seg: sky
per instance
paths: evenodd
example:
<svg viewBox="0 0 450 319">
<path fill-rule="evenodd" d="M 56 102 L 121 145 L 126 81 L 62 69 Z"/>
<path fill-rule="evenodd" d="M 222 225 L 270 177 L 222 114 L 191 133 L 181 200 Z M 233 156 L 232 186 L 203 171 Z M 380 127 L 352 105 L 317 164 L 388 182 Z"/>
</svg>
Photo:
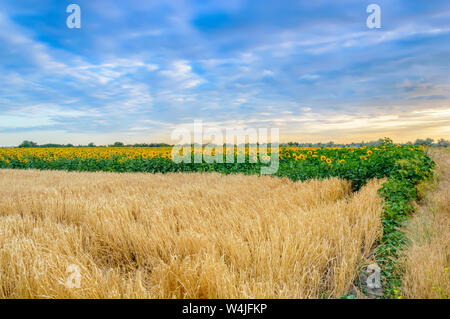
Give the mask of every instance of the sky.
<svg viewBox="0 0 450 319">
<path fill-rule="evenodd" d="M 265 1 L 228 1 L 54 0 L 8 0 L 0 2 L 0 146 L 12 146 L 29 139 L 38 143 L 107 144 L 117 141 L 128 143 L 175 142 L 170 135 L 177 128 L 191 128 L 196 120 L 209 127 L 226 128 L 279 128 L 281 142 L 357 142 L 389 137 L 398 142 L 413 141 L 417 138 L 450 138 L 450 0 L 414 0 Z M 71 2 L 81 7 L 81 28 L 68 29 L 66 8 Z M 368 29 L 366 7 L 374 2 L 381 8 L 381 28 Z"/>
</svg>

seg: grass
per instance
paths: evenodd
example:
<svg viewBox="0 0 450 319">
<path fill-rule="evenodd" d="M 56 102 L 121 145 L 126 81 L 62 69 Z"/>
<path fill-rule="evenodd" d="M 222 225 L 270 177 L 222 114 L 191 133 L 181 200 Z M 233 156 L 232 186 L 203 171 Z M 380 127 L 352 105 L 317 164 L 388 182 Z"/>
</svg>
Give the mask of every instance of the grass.
<svg viewBox="0 0 450 319">
<path fill-rule="evenodd" d="M 377 192 L 383 181 L 371 180 L 358 193 L 351 194 L 351 183 L 335 178 L 318 181 L 294 182 L 286 178 L 192 173 L 152 174 L 81 173 L 77 172 L 21 170 L 0 170 L 0 298 L 307 298 L 338 297 L 348 292 L 373 244 L 380 238 L 382 229 L 381 218 L 383 201 Z M 80 268 L 81 279 L 79 288 L 68 288 L 65 284 L 72 264 Z"/>
<path fill-rule="evenodd" d="M 406 298 L 450 298 L 450 274 L 448 270 L 450 265 L 450 149 L 446 149 L 430 149 L 431 156 L 437 165 L 436 174 L 432 183 L 422 184 L 423 200 L 417 208 L 416 213 L 404 230 L 410 244 L 405 253 L 403 265 L 404 271 L 402 288 L 398 290 L 398 294 Z"/>
</svg>

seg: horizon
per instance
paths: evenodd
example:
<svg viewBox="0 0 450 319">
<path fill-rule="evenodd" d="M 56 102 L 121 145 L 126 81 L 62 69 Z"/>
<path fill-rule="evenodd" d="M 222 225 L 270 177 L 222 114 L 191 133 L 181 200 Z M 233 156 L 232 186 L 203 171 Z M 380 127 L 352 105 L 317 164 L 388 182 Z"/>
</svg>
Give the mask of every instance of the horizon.
<svg viewBox="0 0 450 319">
<path fill-rule="evenodd" d="M 311 3 L 288 1 L 280 8 L 275 1 L 254 2 L 234 0 L 221 3 L 210 1 L 153 1 L 145 3 L 141 1 L 42 1 L 38 7 L 28 0 L 18 0 L 0 5 L 0 146 L 18 145 L 26 139 L 43 145 L 48 143 L 82 145 L 90 143 L 105 145 L 120 141 L 126 144 L 153 143 L 177 144 L 171 137 L 173 129 L 188 128 L 197 120 L 202 120 L 207 127 L 280 128 L 280 142 L 349 144 L 376 140 L 388 136 L 398 144 L 428 138 L 450 140 L 450 1 L 363 1 L 349 0 L 340 2 L 318 1 Z M 68 28 L 66 7 L 73 2 L 81 7 L 81 28 Z M 369 29 L 366 23 L 368 16 L 367 5 L 377 3 L 381 10 L 381 28 Z"/>
<path fill-rule="evenodd" d="M 80 144 L 64 143 L 66 144 L 48 143 L 40 144 L 33 141 L 25 140 L 19 145 L 0 146 L 2 148 L 21 148 L 44 147 L 134 147 L 159 147 L 190 146 L 202 146 L 204 147 L 209 145 L 216 146 L 239 146 L 270 145 L 270 142 L 262 143 L 257 142 L 255 143 L 250 143 L 247 141 L 244 143 L 226 143 L 220 144 L 210 143 L 196 144 L 198 143 L 184 144 L 169 144 L 162 142 L 140 143 L 129 144 L 118 141 L 110 144 L 99 144 L 92 142 L 85 144 Z M 436 140 L 430 138 L 422 139 L 417 139 L 413 141 L 409 141 L 402 143 L 394 141 L 386 137 L 383 139 L 381 138 L 377 140 L 361 141 L 354 141 L 347 143 L 337 143 L 331 140 L 314 143 L 310 142 L 298 142 L 294 141 L 286 142 L 280 142 L 279 145 L 284 146 L 291 144 L 294 146 L 297 145 L 301 146 L 311 144 L 313 148 L 321 145 L 334 145 L 338 147 L 342 145 L 346 146 L 351 145 L 355 145 L 355 147 L 360 147 L 357 145 L 380 144 L 380 145 L 388 139 L 394 144 L 413 145 L 437 144 L 439 142 L 443 142 L 449 145 L 450 141 L 443 138 Z M 33 143 L 33 146 L 21 146 L 25 143 Z M 123 145 L 115 145 L 118 143 Z"/>
</svg>

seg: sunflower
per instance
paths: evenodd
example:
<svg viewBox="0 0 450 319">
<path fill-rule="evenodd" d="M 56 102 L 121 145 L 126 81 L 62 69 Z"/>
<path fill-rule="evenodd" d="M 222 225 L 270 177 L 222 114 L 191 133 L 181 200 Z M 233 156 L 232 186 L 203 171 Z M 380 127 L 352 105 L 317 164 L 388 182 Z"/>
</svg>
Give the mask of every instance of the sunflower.
<svg viewBox="0 0 450 319">
<path fill-rule="evenodd" d="M 360 157 L 361 160 L 365 160 L 367 158 L 364 156 L 360 156 Z"/>
<path fill-rule="evenodd" d="M 326 160 L 326 156 L 322 155 L 320 158 L 321 160 L 322 161 Z"/>
<path fill-rule="evenodd" d="M 367 153 L 369 156 L 372 155 L 373 152 L 370 150 L 368 150 Z"/>
<path fill-rule="evenodd" d="M 330 164 L 332 163 L 332 159 L 328 158 L 327 157 L 326 161 L 329 165 Z"/>
</svg>

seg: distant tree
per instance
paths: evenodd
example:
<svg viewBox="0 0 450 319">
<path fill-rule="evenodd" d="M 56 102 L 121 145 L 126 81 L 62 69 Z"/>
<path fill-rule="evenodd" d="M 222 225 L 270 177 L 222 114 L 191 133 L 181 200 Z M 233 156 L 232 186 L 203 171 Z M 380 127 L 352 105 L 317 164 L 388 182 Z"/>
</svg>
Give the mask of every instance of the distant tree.
<svg viewBox="0 0 450 319">
<path fill-rule="evenodd" d="M 381 139 L 379 139 L 375 142 L 375 146 L 381 146 L 383 143 L 383 139 L 379 138 Z"/>
<path fill-rule="evenodd" d="M 88 145 L 88 147 L 95 147 L 95 144 L 92 142 L 91 141 Z"/>
<path fill-rule="evenodd" d="M 428 139 L 423 140 L 425 139 L 417 139 L 414 144 L 416 145 L 431 146 L 434 140 L 430 138 L 426 138 Z"/>
<path fill-rule="evenodd" d="M 32 141 L 28 141 L 26 140 L 22 142 L 19 146 L 21 148 L 33 147 L 37 147 L 38 146 L 37 143 L 36 143 Z"/>
<path fill-rule="evenodd" d="M 116 142 L 110 146 L 117 147 L 123 147 L 124 145 L 124 143 L 120 142 Z"/>
<path fill-rule="evenodd" d="M 439 139 L 439 140 L 436 144 L 436 146 L 441 147 L 449 147 L 450 145 L 450 141 L 448 141 L 444 139 Z"/>
<path fill-rule="evenodd" d="M 47 148 L 52 148 L 61 147 L 65 147 L 65 145 L 60 144 L 48 143 L 47 144 L 43 144 L 38 147 Z"/>
</svg>

